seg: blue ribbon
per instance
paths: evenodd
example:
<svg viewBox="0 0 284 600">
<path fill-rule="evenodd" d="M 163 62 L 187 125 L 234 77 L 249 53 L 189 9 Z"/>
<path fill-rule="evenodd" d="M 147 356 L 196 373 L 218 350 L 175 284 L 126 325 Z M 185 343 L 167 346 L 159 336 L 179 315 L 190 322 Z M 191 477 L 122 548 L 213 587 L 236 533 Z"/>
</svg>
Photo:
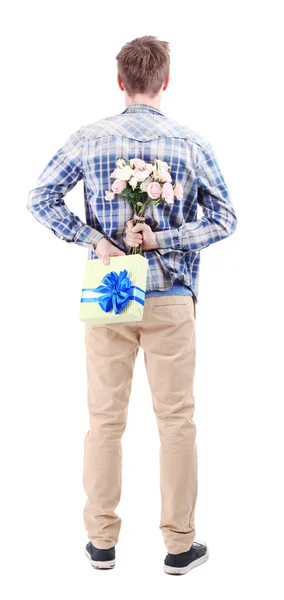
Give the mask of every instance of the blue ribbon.
<svg viewBox="0 0 284 600">
<path fill-rule="evenodd" d="M 120 271 L 119 275 L 114 271 L 111 272 L 104 276 L 102 280 L 103 285 L 99 285 L 97 288 L 83 288 L 82 293 L 81 302 L 99 302 L 101 309 L 107 312 L 113 308 L 115 314 L 118 314 L 127 304 L 130 300 L 135 300 L 144 306 L 145 291 L 137 286 L 133 286 L 131 281 L 127 274 L 128 273 L 126 269 Z M 84 292 L 93 292 L 101 294 L 97 297 L 85 297 Z"/>
</svg>

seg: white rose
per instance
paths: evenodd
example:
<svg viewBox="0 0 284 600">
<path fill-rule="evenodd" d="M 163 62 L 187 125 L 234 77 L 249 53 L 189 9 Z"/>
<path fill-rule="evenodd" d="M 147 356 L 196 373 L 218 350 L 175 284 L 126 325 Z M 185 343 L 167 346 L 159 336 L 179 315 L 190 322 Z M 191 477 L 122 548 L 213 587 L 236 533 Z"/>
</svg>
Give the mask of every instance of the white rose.
<svg viewBox="0 0 284 600">
<path fill-rule="evenodd" d="M 110 175 L 111 178 L 118 178 L 118 173 L 119 169 L 115 169 Z"/>
<path fill-rule="evenodd" d="M 137 178 L 138 182 L 140 182 L 145 181 L 145 180 L 149 175 L 148 170 L 144 169 L 143 171 L 139 169 L 136 168 L 133 172 L 133 175 Z"/>
<path fill-rule="evenodd" d="M 124 159 L 119 159 L 116 161 L 116 165 L 120 168 L 123 168 L 125 165 L 126 164 Z"/>
<path fill-rule="evenodd" d="M 137 187 L 138 181 L 136 177 L 132 176 L 129 181 L 129 183 L 134 190 Z"/>
<path fill-rule="evenodd" d="M 156 161 L 158 169 L 164 169 L 168 171 L 170 168 L 170 167 L 167 162 L 159 160 L 158 158 Z"/>
<path fill-rule="evenodd" d="M 157 169 L 154 173 L 153 175 L 154 179 L 162 183 L 165 182 L 169 182 L 169 184 L 172 180 L 170 173 L 164 169 Z"/>
<path fill-rule="evenodd" d="M 146 165 L 145 161 L 141 159 L 137 158 L 133 158 L 135 159 L 130 159 L 130 166 L 135 168 L 144 169 L 145 169 Z"/>
<path fill-rule="evenodd" d="M 129 165 L 127 165 L 122 168 L 119 168 L 115 171 L 117 171 L 117 175 L 120 180 L 128 181 L 133 174 L 134 173 L 132 169 Z"/>
<path fill-rule="evenodd" d="M 171 182 L 172 180 L 172 178 L 170 174 L 166 169 L 162 168 L 161 168 L 156 172 L 160 174 L 159 175 L 160 181 L 165 182 Z"/>
<path fill-rule="evenodd" d="M 143 192 L 147 192 L 147 188 L 150 183 L 152 182 L 152 178 L 150 177 L 149 177 L 143 181 L 140 186 L 140 188 Z"/>
<path fill-rule="evenodd" d="M 160 172 L 158 168 L 157 170 L 156 166 L 153 170 L 152 175 L 151 173 L 153 180 L 158 181 L 160 181 Z"/>
</svg>

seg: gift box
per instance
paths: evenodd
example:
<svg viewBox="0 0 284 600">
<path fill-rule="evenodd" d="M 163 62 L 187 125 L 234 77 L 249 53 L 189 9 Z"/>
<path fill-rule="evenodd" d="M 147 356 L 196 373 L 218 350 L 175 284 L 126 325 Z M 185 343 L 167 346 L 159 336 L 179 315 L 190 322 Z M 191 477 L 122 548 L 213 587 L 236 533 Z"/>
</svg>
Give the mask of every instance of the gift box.
<svg viewBox="0 0 284 600">
<path fill-rule="evenodd" d="M 86 259 L 81 296 L 79 319 L 86 324 L 92 325 L 108 323 L 125 322 L 129 322 L 142 320 L 143 316 L 148 264 L 148 260 L 140 254 L 131 254 L 133 255 L 110 256 L 110 261 L 107 265 L 103 263 L 102 259 Z"/>
</svg>

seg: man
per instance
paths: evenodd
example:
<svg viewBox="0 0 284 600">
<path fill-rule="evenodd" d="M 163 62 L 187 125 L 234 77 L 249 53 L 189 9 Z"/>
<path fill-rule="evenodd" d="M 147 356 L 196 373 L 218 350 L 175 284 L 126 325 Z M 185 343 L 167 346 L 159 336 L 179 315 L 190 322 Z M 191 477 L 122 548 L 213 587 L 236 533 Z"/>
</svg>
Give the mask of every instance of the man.
<svg viewBox="0 0 284 600">
<path fill-rule="evenodd" d="M 84 442 L 84 459 L 83 482 L 87 497 L 84 513 L 85 526 L 89 539 L 85 551 L 93 567 L 111 569 L 115 564 L 115 547 L 118 541 L 122 521 L 115 511 L 120 500 L 121 488 L 122 451 L 121 440 L 125 428 L 135 360 L 140 346 L 144 351 L 145 364 L 160 436 L 160 469 L 161 513 L 160 526 L 168 553 L 163 564 L 165 573 L 183 574 L 208 559 L 208 545 L 196 542 L 194 517 L 197 494 L 197 467 L 196 428 L 193 418 L 195 399 L 193 392 L 196 349 L 195 332 L 200 250 L 230 235 L 235 231 L 237 220 L 227 187 L 210 144 L 204 137 L 166 116 L 160 109 L 161 95 L 168 88 L 170 67 L 169 44 L 152 36 L 144 36 L 126 44 L 117 55 L 118 85 L 124 93 L 126 108 L 120 113 L 82 127 L 72 134 L 47 165 L 29 194 L 27 207 L 36 219 L 49 228 L 64 241 L 88 248 L 88 259 L 100 258 L 108 265 L 110 256 L 125 255 L 129 246 L 135 247 L 142 241 L 144 254 L 149 262 L 143 319 L 136 323 L 117 323 L 109 325 L 86 326 L 85 333 L 89 415 L 90 423 Z M 111 186 L 110 176 L 119 157 L 126 158 L 139 157 L 150 163 L 157 158 L 168 163 L 173 181 L 182 183 L 183 200 L 148 207 L 145 222 L 133 227 L 133 207 L 122 197 L 107 202 L 105 193 Z M 67 208 L 63 198 L 81 178 L 84 182 L 84 197 L 87 223 L 83 222 Z M 198 203 L 204 209 L 202 218 L 197 218 Z"/>
</svg>

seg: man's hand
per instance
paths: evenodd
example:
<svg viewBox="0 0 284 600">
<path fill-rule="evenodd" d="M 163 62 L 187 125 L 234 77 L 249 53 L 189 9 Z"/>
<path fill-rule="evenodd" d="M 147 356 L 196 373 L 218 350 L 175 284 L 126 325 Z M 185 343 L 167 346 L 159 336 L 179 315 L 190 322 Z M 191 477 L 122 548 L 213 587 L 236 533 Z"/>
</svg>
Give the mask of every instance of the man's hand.
<svg viewBox="0 0 284 600">
<path fill-rule="evenodd" d="M 155 232 L 153 232 L 151 228 L 148 224 L 144 223 L 137 223 L 134 227 L 133 225 L 134 219 L 127 221 L 126 237 L 126 241 L 129 246 L 133 247 L 137 247 L 142 241 L 142 250 L 152 250 L 158 248 L 158 245 Z"/>
<path fill-rule="evenodd" d="M 103 263 L 105 264 L 109 264 L 110 262 L 109 256 L 115 256 L 126 255 L 126 253 L 115 246 L 106 238 L 104 237 L 100 239 L 95 248 L 95 251 L 100 259 L 102 259 Z"/>
</svg>

